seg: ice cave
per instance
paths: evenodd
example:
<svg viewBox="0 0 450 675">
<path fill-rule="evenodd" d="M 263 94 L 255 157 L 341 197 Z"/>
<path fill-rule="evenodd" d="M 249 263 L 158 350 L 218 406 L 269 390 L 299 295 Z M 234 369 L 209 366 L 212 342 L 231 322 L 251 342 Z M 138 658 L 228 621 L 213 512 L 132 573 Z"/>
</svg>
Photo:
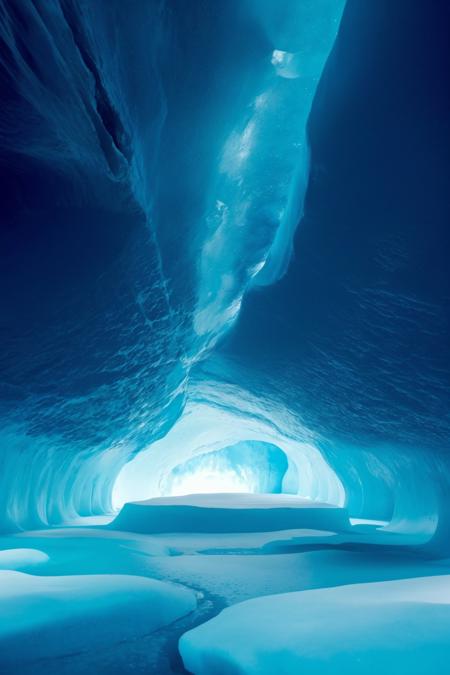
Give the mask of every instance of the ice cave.
<svg viewBox="0 0 450 675">
<path fill-rule="evenodd" d="M 0 0 L 0 675 L 450 675 L 450 3 L 446 0 Z"/>
</svg>

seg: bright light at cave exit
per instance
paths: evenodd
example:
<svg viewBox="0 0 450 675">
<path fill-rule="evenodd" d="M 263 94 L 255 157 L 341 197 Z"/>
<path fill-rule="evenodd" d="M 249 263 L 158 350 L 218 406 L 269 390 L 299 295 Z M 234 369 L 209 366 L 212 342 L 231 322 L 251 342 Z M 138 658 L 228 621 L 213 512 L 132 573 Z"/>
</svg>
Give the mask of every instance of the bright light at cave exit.
<svg viewBox="0 0 450 675">
<path fill-rule="evenodd" d="M 171 486 L 170 494 L 174 496 L 181 495 L 203 493 L 244 493 L 253 492 L 252 488 L 244 478 L 233 471 L 215 471 L 207 468 L 201 469 L 201 468 L 191 473 L 186 473 L 175 478 Z"/>
</svg>

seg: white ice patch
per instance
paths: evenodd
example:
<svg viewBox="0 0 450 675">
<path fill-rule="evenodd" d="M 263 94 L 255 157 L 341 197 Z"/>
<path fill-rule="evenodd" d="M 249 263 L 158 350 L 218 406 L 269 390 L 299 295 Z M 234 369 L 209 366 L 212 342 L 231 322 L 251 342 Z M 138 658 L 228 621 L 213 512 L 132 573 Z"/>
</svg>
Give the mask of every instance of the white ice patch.
<svg viewBox="0 0 450 675">
<path fill-rule="evenodd" d="M 294 79 L 300 77 L 301 73 L 301 57 L 300 53 L 292 53 L 276 49 L 275 49 L 272 54 L 271 62 L 279 76 L 288 79 Z"/>
</svg>

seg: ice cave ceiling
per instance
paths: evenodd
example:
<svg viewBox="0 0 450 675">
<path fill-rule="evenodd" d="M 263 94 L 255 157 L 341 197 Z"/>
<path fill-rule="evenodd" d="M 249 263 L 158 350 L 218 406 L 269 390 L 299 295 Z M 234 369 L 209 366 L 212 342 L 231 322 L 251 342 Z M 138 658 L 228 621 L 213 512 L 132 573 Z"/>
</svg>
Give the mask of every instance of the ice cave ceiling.
<svg viewBox="0 0 450 675">
<path fill-rule="evenodd" d="M 213 470 L 252 491 L 286 491 L 341 505 L 346 503 L 352 515 L 390 520 L 392 527 L 420 533 L 424 541 L 442 545 L 450 528 L 449 485 L 450 392 L 448 222 L 449 105 L 442 75 L 450 57 L 443 3 L 342 0 L 231 0 L 214 3 L 163 2 L 4 0 L 0 4 L 0 186 L 2 197 L 0 244 L 1 418 L 0 527 L 10 529 L 55 523 L 78 514 L 102 513 L 129 499 L 174 492 L 181 475 L 191 486 Z"/>
</svg>

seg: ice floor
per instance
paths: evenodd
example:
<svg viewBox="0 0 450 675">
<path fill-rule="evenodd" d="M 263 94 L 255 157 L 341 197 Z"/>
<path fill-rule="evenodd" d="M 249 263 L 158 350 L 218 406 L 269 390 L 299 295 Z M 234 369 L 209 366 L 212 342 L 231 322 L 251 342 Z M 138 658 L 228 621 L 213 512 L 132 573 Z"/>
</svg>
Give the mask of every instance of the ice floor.
<svg viewBox="0 0 450 675">
<path fill-rule="evenodd" d="M 381 523 L 352 521 L 345 510 L 290 497 L 234 494 L 146 501 L 127 506 L 115 521 L 89 519 L 60 528 L 22 533 L 0 539 L 0 674 L 40 675 L 158 673 L 238 674 L 305 673 L 333 675 L 360 673 L 449 675 L 450 668 L 450 561 L 427 558 L 414 543 L 384 529 Z M 168 531 L 156 531 L 155 522 L 165 522 Z"/>
</svg>

